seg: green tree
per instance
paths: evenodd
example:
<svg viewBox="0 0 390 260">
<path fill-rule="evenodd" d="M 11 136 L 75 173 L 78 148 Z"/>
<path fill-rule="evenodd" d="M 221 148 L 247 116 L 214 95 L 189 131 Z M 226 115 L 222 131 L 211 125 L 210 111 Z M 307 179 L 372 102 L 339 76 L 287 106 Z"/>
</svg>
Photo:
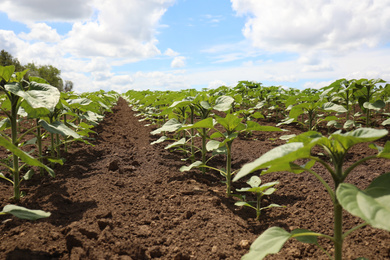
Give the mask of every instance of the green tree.
<svg viewBox="0 0 390 260">
<path fill-rule="evenodd" d="M 24 68 L 20 63 L 18 59 L 13 57 L 11 54 L 4 50 L 1 50 L 0 53 L 0 66 L 8 66 L 13 65 L 15 66 L 15 70 L 16 72 L 20 72 L 24 70 Z"/>
<path fill-rule="evenodd" d="M 65 81 L 64 92 L 69 92 L 73 90 L 73 86 L 74 86 L 73 82 L 69 80 L 67 80 Z"/>
<path fill-rule="evenodd" d="M 61 72 L 62 71 L 51 65 L 38 65 L 38 66 L 33 63 L 29 63 L 25 66 L 27 70 L 28 68 L 29 70 L 29 76 L 33 76 L 40 77 L 46 80 L 51 85 L 55 87 L 60 91 L 64 91 L 64 84 L 62 79 L 60 76 Z"/>
</svg>

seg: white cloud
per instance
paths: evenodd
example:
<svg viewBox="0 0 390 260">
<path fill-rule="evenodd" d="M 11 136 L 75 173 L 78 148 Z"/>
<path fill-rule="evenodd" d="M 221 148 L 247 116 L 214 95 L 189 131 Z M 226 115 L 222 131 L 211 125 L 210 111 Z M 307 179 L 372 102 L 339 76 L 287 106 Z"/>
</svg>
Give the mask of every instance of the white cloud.
<svg viewBox="0 0 390 260">
<path fill-rule="evenodd" d="M 174 51 L 170 48 L 168 48 L 164 53 L 164 55 L 171 57 L 174 57 L 179 55 L 179 53 Z"/>
<path fill-rule="evenodd" d="M 376 46 L 390 38 L 390 4 L 388 0 L 377 1 L 367 0 L 356 1 L 352 0 L 339 1 L 321 0 L 316 1 L 306 0 L 298 0 L 294 1 L 284 0 L 267 1 L 263 0 L 231 0 L 233 9 L 240 15 L 249 15 L 243 31 L 244 36 L 252 41 L 253 45 L 259 48 L 274 51 L 283 51 L 302 52 L 309 49 L 332 50 L 343 51 Z"/>
<path fill-rule="evenodd" d="M 185 66 L 185 62 L 186 58 L 182 56 L 179 56 L 175 57 L 171 63 L 171 67 L 174 68 L 181 68 Z"/>
<path fill-rule="evenodd" d="M 134 83 L 131 87 L 132 89 L 141 90 L 149 89 L 152 90 L 175 90 L 186 89 L 191 88 L 191 83 L 189 83 L 187 76 L 181 75 L 177 75 L 174 73 L 168 73 L 159 71 L 147 72 L 143 72 L 139 71 L 133 75 Z"/>
<path fill-rule="evenodd" d="M 12 20 L 27 23 L 32 23 L 38 21 L 64 21 L 68 22 L 87 19 L 93 14 L 93 8 L 92 6 L 93 0 L 70 0 L 64 1 L 42 0 L 2 0 L 0 3 L 0 11 L 7 13 L 9 18 Z"/>
<path fill-rule="evenodd" d="M 18 35 L 21 39 L 28 41 L 32 41 L 53 42 L 57 42 L 61 40 L 61 38 L 57 31 L 46 24 L 44 23 L 37 23 L 35 24 L 29 25 L 31 30 L 29 34 L 23 32 Z"/>
<path fill-rule="evenodd" d="M 330 80 L 330 81 L 313 82 L 306 82 L 303 87 L 303 88 L 307 88 L 318 89 L 328 86 L 332 83 L 334 82 L 334 80 Z"/>
<path fill-rule="evenodd" d="M 221 86 L 226 86 L 226 83 L 224 81 L 220 80 L 214 80 L 210 82 L 209 81 L 208 87 L 209 89 L 213 89 L 217 88 Z"/>
</svg>

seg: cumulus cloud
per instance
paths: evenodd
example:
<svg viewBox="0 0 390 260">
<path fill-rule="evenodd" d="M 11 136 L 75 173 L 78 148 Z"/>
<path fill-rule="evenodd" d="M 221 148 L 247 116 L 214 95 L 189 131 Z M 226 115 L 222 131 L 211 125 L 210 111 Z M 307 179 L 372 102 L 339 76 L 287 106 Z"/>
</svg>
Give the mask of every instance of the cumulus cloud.
<svg viewBox="0 0 390 260">
<path fill-rule="evenodd" d="M 180 55 L 178 54 L 180 53 L 176 52 L 170 48 L 168 48 L 164 53 L 164 55 L 171 57 L 174 57 Z"/>
<path fill-rule="evenodd" d="M 160 50 L 156 47 L 157 41 L 155 35 L 159 20 L 165 12 L 168 7 L 173 3 L 173 0 L 156 0 L 140 1 L 134 0 L 130 1 L 122 0 L 109 1 L 99 0 L 94 0 L 94 6 L 97 10 L 95 19 L 91 19 L 86 22 L 79 21 L 74 24 L 72 29 L 69 33 L 68 38 L 63 41 L 62 46 L 64 48 L 80 57 L 86 57 L 99 56 L 119 58 L 131 58 L 135 61 L 140 59 L 147 58 L 160 54 Z"/>
<path fill-rule="evenodd" d="M 64 1 L 42 0 L 2 0 L 0 3 L 0 11 L 5 12 L 11 20 L 27 23 L 32 23 L 38 21 L 59 21 L 72 22 L 72 21 L 88 19 L 93 13 L 93 5 L 92 7 L 93 0 L 70 0 Z"/>
<path fill-rule="evenodd" d="M 143 72 L 139 71 L 133 75 L 134 80 L 134 84 L 132 85 L 132 89 L 140 90 L 144 89 L 159 90 L 172 90 L 187 89 L 192 87 L 188 80 L 187 76 L 183 75 L 178 75 L 174 73 L 168 73 L 159 71 L 147 72 Z"/>
<path fill-rule="evenodd" d="M 224 81 L 220 80 L 214 80 L 210 82 L 209 81 L 208 87 L 209 89 L 213 89 L 217 88 L 221 86 L 226 86 L 226 83 Z"/>
<path fill-rule="evenodd" d="M 30 25 L 30 29 L 31 29 L 30 33 L 25 33 L 23 32 L 18 35 L 21 39 L 29 41 L 33 41 L 52 42 L 57 42 L 61 40 L 61 38 L 57 31 L 46 24 L 44 23 L 38 23 Z"/>
<path fill-rule="evenodd" d="M 248 16 L 243 32 L 244 36 L 252 41 L 253 45 L 259 48 L 274 51 L 284 51 L 301 52 L 309 49 L 334 50 L 343 51 L 357 49 L 363 47 L 372 47 L 382 43 L 390 37 L 390 8 L 389 1 L 382 1 L 362 0 L 357 2 L 353 0 L 340 1 L 318 0 L 320 1 L 302 0 L 293 1 L 283 0 L 266 1 L 262 0 L 231 0 L 233 9 L 240 15 Z"/>
<path fill-rule="evenodd" d="M 186 58 L 182 56 L 179 56 L 175 57 L 171 63 L 171 67 L 174 68 L 181 68 L 185 66 L 185 62 Z"/>
</svg>

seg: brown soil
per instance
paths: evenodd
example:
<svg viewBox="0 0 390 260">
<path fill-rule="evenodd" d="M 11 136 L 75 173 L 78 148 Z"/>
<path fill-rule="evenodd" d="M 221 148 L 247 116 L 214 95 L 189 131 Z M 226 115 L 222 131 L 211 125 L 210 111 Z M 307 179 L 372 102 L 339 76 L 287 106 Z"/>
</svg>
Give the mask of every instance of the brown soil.
<svg viewBox="0 0 390 260">
<path fill-rule="evenodd" d="M 22 188 L 26 195 L 19 204 L 34 209 L 41 209 L 52 212 L 51 217 L 33 222 L 6 216 L 0 216 L 0 259 L 203 259 L 238 259 L 246 253 L 250 244 L 266 229 L 273 226 L 278 226 L 288 230 L 303 228 L 332 235 L 332 204 L 325 190 L 312 175 L 305 173 L 298 175 L 287 173 L 270 174 L 262 177 L 263 182 L 279 180 L 278 190 L 272 195 L 264 199 L 264 205 L 276 203 L 287 207 L 269 209 L 263 212 L 259 221 L 255 221 L 255 212 L 248 208 L 234 207 L 235 198 L 226 199 L 222 176 L 211 171 L 203 175 L 197 170 L 185 173 L 178 171 L 181 166 L 190 163 L 181 161 L 182 157 L 180 153 L 164 150 L 165 144 L 149 145 L 159 137 L 148 134 L 154 127 L 144 125 L 126 103 L 120 99 L 112 114 L 107 114 L 102 123 L 94 130 L 98 133 L 93 147 L 83 144 L 73 145 L 66 156 L 66 164 L 56 167 L 57 178 L 34 176 L 33 180 L 24 182 Z M 344 242 L 344 259 L 353 259 L 362 256 L 372 259 L 390 259 L 390 233 L 366 227 L 351 234 Z M 285 143 L 280 140 L 269 140 L 287 133 L 255 133 L 249 137 L 242 136 L 233 142 L 233 169 L 238 169 L 245 163 L 252 161 L 273 147 Z M 280 253 L 266 259 L 325 259 L 323 252 L 315 246 L 291 240 L 285 245 Z M 372 179 L 385 172 L 390 167 L 390 161 L 373 160 L 357 168 L 348 181 L 364 189 Z M 0 184 L 0 203 L 2 207 L 11 202 L 8 198 L 12 195 L 11 185 L 2 180 Z M 365 145 L 353 149 L 347 159 L 350 163 L 363 156 L 374 152 Z M 348 229 L 360 223 L 359 219 L 345 213 L 344 228 Z M 223 167 L 225 157 L 221 156 L 212 160 L 211 164 L 217 167 Z M 332 252 L 332 247 L 325 239 L 320 239 L 320 244 Z M 287 126 L 288 134 L 302 132 L 299 128 Z M 314 166 L 315 170 L 330 181 L 325 172 L 320 166 Z M 235 188 L 244 186 L 247 177 L 241 182 L 234 184 Z"/>
</svg>

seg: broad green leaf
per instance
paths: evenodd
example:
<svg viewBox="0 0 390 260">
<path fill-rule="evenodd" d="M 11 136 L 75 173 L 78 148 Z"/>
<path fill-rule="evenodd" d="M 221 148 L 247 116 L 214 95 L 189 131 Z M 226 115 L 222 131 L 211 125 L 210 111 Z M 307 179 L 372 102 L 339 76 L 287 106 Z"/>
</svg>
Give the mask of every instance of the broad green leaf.
<svg viewBox="0 0 390 260">
<path fill-rule="evenodd" d="M 216 119 L 218 123 L 224 127 L 226 131 L 240 131 L 244 129 L 245 127 L 246 126 L 241 123 L 242 119 L 237 116 L 233 114 L 227 114 L 225 118 L 219 117 Z"/>
<path fill-rule="evenodd" d="M 252 176 L 247 182 L 247 184 L 251 186 L 252 188 L 257 187 L 259 187 L 261 183 L 261 181 L 260 177 L 256 176 Z"/>
<path fill-rule="evenodd" d="M 46 218 L 50 216 L 51 214 L 50 212 L 46 212 L 41 210 L 35 210 L 27 209 L 27 208 L 15 205 L 6 205 L 0 213 L 4 213 L 11 214 L 21 219 L 34 220 L 36 220 L 42 218 Z"/>
<path fill-rule="evenodd" d="M 355 121 L 353 120 L 348 120 L 344 123 L 343 128 L 346 129 L 353 127 L 356 127 L 357 125 Z"/>
<path fill-rule="evenodd" d="M 68 104 L 71 108 L 79 108 L 85 106 L 87 106 L 92 103 L 92 100 L 91 100 L 87 98 L 77 98 L 73 99 L 70 99 L 66 100 Z"/>
<path fill-rule="evenodd" d="M 328 102 L 323 105 L 324 110 L 329 111 L 334 111 L 340 113 L 346 113 L 347 111 L 347 109 L 342 106 L 331 102 Z"/>
<path fill-rule="evenodd" d="M 178 129 L 182 127 L 182 125 L 177 119 L 173 118 L 168 121 L 161 127 L 151 132 L 152 135 L 160 134 L 160 133 L 165 131 L 168 132 L 174 132 L 178 130 Z"/>
<path fill-rule="evenodd" d="M 207 101 L 201 101 L 200 103 L 201 107 L 207 110 L 210 110 L 212 108 L 209 102 Z"/>
<path fill-rule="evenodd" d="M 3 79 L 7 82 L 9 82 L 15 70 L 15 66 L 13 65 L 9 65 L 11 66 L 0 66 L 0 82 L 2 78 Z"/>
<path fill-rule="evenodd" d="M 270 195 L 276 191 L 276 188 L 270 188 L 266 190 L 263 192 L 263 195 Z"/>
<path fill-rule="evenodd" d="M 234 101 L 234 99 L 232 97 L 228 96 L 221 96 L 216 99 L 215 104 L 213 107 L 215 110 L 220 111 L 227 111 L 231 109 L 231 106 Z"/>
<path fill-rule="evenodd" d="M 384 121 L 383 121 L 381 125 L 385 126 L 390 124 L 390 118 L 388 119 Z"/>
<path fill-rule="evenodd" d="M 29 117 L 37 118 L 45 116 L 50 112 L 53 112 L 60 98 L 60 93 L 57 88 L 50 85 L 41 83 L 31 82 L 28 90 L 26 92 L 19 83 L 14 84 L 10 85 L 6 85 L 6 89 L 14 94 L 23 98 L 22 106 L 29 115 Z"/>
<path fill-rule="evenodd" d="M 305 243 L 314 244 L 318 244 L 317 234 L 309 230 L 305 229 L 294 229 L 291 233 L 292 237 L 296 238 L 299 241 Z M 311 235 L 301 235 L 303 234 L 313 234 Z"/>
<path fill-rule="evenodd" d="M 252 117 L 257 119 L 264 118 L 264 117 L 260 112 L 256 112 L 251 115 Z"/>
<path fill-rule="evenodd" d="M 267 255 L 272 254 L 278 253 L 286 242 L 291 236 L 291 234 L 281 228 L 277 227 L 271 227 L 258 237 L 252 244 L 249 252 L 240 259 L 245 260 L 260 260 L 267 256 Z"/>
<path fill-rule="evenodd" d="M 2 131 L 7 128 L 10 128 L 11 127 L 11 123 L 9 119 L 10 118 L 4 118 L 4 119 L 0 121 L 0 131 Z"/>
<path fill-rule="evenodd" d="M 62 159 L 50 158 L 46 159 L 51 163 L 56 163 L 62 165 L 64 164 L 64 160 Z"/>
<path fill-rule="evenodd" d="M 238 201 L 233 205 L 238 206 L 245 206 L 249 207 L 254 208 L 252 205 L 244 201 Z"/>
<path fill-rule="evenodd" d="M 293 138 L 296 137 L 296 134 L 293 134 L 289 135 L 284 135 L 279 137 L 280 140 L 288 140 Z"/>
<path fill-rule="evenodd" d="M 212 151 L 217 149 L 220 148 L 221 144 L 222 143 L 216 140 L 210 140 L 206 145 L 206 150 L 208 151 Z"/>
<path fill-rule="evenodd" d="M 164 149 L 169 149 L 176 146 L 181 146 L 185 144 L 186 142 L 186 138 L 181 138 L 181 139 L 171 144 L 167 145 Z"/>
<path fill-rule="evenodd" d="M 32 169 L 31 169 L 28 171 L 27 172 L 23 177 L 24 180 L 30 180 L 35 173 L 36 172 Z"/>
<path fill-rule="evenodd" d="M 243 177 L 252 172 L 260 169 L 269 167 L 273 165 L 280 165 L 288 167 L 289 163 L 294 161 L 300 158 L 307 158 L 310 154 L 311 149 L 312 145 L 308 145 L 304 146 L 303 142 L 294 142 L 292 143 L 284 144 L 269 151 L 259 158 L 252 162 L 244 165 L 236 175 L 232 181 L 236 181 Z"/>
<path fill-rule="evenodd" d="M 185 129 L 190 129 L 203 128 L 210 129 L 214 127 L 215 121 L 214 123 L 213 118 L 209 117 L 209 118 L 204 119 L 195 123 L 191 125 L 187 125 L 183 126 L 180 130 Z"/>
<path fill-rule="evenodd" d="M 376 101 L 372 103 L 368 102 L 365 102 L 363 105 L 363 107 L 371 110 L 375 110 L 379 111 L 380 110 L 386 106 L 385 102 L 381 100 L 376 100 Z"/>
<path fill-rule="evenodd" d="M 261 210 L 275 207 L 283 207 L 283 208 L 287 206 L 280 206 L 282 205 L 272 203 L 272 204 L 267 205 L 269 206 L 263 207 L 262 206 Z"/>
<path fill-rule="evenodd" d="M 39 77 L 31 76 L 29 78 L 30 83 L 31 82 L 33 81 L 37 83 L 49 84 L 49 82 L 48 82 L 44 79 Z"/>
<path fill-rule="evenodd" d="M 151 142 L 151 145 L 161 143 L 168 139 L 166 136 L 161 136 L 159 139 L 153 142 Z"/>
<path fill-rule="evenodd" d="M 384 147 L 380 149 L 378 149 L 379 153 L 378 152 L 378 157 L 383 158 L 385 158 L 390 159 L 390 141 L 388 141 L 386 142 Z"/>
<path fill-rule="evenodd" d="M 191 170 L 193 168 L 203 166 L 203 163 L 201 161 L 197 161 L 188 166 L 182 166 L 180 169 L 181 172 L 183 172 Z"/>
<path fill-rule="evenodd" d="M 4 147 L 17 156 L 23 161 L 29 165 L 32 166 L 36 166 L 44 168 L 52 177 L 55 177 L 55 174 L 53 170 L 40 162 L 40 161 L 32 157 L 28 154 L 21 150 L 6 139 L 4 137 L 0 136 L 0 145 Z"/>
<path fill-rule="evenodd" d="M 74 131 L 68 127 L 62 122 L 58 121 L 56 121 L 50 124 L 45 121 L 46 120 L 41 119 L 40 121 L 39 119 L 39 124 L 46 130 L 51 133 L 55 134 L 59 134 L 66 137 L 66 136 L 70 136 L 76 139 L 80 139 L 82 137 Z"/>
<path fill-rule="evenodd" d="M 350 213 L 361 218 L 374 227 L 390 231 L 390 221 L 389 223 L 390 215 L 390 173 L 386 173 L 377 178 L 369 185 L 367 189 L 363 191 L 351 184 L 345 183 L 340 184 L 336 192 L 337 197 L 342 207 Z"/>
<path fill-rule="evenodd" d="M 358 143 L 371 142 L 381 138 L 387 135 L 388 131 L 384 129 L 362 128 L 360 128 L 353 131 L 348 132 L 343 134 L 339 132 L 337 132 L 333 134 L 329 137 L 329 139 L 333 139 L 337 141 L 343 145 L 344 149 L 347 149 Z"/>
</svg>

